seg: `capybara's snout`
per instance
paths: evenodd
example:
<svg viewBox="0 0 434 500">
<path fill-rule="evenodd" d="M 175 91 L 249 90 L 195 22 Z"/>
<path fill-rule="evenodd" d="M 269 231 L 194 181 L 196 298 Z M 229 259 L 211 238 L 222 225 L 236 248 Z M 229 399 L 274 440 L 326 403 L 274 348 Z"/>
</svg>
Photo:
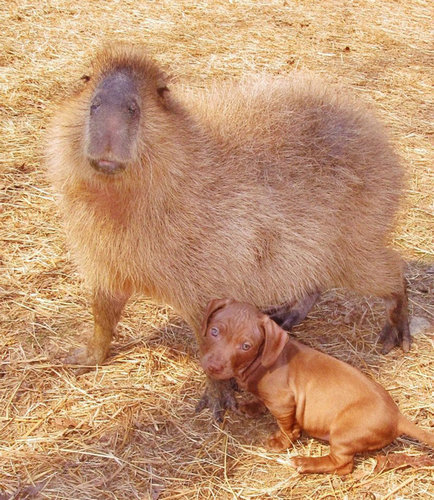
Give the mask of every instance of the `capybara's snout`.
<svg viewBox="0 0 434 500">
<path fill-rule="evenodd" d="M 90 101 L 88 119 L 88 126 L 87 153 L 90 165 L 97 171 L 107 174 L 113 174 L 123 171 L 126 167 L 126 163 L 133 159 L 135 152 L 141 112 L 137 87 L 132 77 L 124 72 L 117 70 L 102 80 L 96 88 Z"/>
</svg>

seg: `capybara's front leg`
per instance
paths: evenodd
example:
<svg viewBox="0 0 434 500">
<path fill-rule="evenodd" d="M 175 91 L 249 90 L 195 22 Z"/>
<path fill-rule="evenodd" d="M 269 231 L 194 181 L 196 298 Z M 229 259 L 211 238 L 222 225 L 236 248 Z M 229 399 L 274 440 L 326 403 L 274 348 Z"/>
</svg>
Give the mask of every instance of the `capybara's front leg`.
<svg viewBox="0 0 434 500">
<path fill-rule="evenodd" d="M 226 410 L 237 410 L 238 406 L 234 393 L 235 388 L 237 387 L 234 379 L 220 381 L 207 378 L 207 385 L 205 391 L 196 408 L 196 413 L 201 412 L 204 408 L 208 407 L 211 411 L 214 419 L 221 423 L 222 419 Z"/>
<path fill-rule="evenodd" d="M 65 359 L 66 364 L 81 365 L 77 370 L 78 374 L 84 373 L 92 367 L 102 363 L 108 355 L 112 338 L 124 307 L 130 295 L 129 293 L 110 294 L 98 290 L 94 292 L 92 308 L 94 320 L 94 332 L 92 336 L 85 347 L 77 349 L 70 353 Z"/>
</svg>

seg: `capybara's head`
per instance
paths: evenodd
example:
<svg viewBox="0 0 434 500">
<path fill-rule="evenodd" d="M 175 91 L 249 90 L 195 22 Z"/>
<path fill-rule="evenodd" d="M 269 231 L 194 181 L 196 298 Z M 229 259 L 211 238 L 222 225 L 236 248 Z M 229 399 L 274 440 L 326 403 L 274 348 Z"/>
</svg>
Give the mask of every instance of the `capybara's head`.
<svg viewBox="0 0 434 500">
<path fill-rule="evenodd" d="M 110 175 L 121 172 L 127 168 L 130 163 L 137 160 L 145 130 L 143 120 L 151 121 L 156 108 L 164 106 L 164 95 L 167 90 L 165 76 L 149 58 L 136 48 L 122 44 L 109 46 L 95 58 L 93 74 L 90 80 L 91 90 L 87 105 L 87 118 L 85 138 L 85 153 L 91 166 L 99 172 Z"/>
<path fill-rule="evenodd" d="M 215 379 L 223 380 L 235 377 L 241 377 L 256 359 L 260 358 L 261 364 L 266 368 L 271 367 L 276 361 L 288 340 L 288 335 L 277 324 L 251 304 L 238 302 L 232 299 L 214 299 L 209 302 L 203 323 L 200 350 L 200 362 L 207 375 Z"/>
</svg>

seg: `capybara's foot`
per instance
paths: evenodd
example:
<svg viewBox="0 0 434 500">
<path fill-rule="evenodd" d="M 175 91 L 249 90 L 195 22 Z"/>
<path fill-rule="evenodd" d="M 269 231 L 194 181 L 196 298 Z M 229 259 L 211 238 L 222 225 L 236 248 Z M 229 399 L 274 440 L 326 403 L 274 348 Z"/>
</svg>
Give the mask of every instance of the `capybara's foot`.
<svg viewBox="0 0 434 500">
<path fill-rule="evenodd" d="M 300 474 L 311 473 L 336 473 L 339 475 L 343 475 L 351 473 L 353 466 L 353 459 L 338 460 L 330 455 L 320 457 L 302 457 L 298 456 L 291 459 L 291 463 Z"/>
<path fill-rule="evenodd" d="M 282 328 L 286 331 L 291 331 L 293 327 L 302 322 L 304 318 L 302 316 L 298 310 L 291 310 L 286 312 L 282 312 L 279 314 L 269 316 Z"/>
<path fill-rule="evenodd" d="M 382 349 L 381 350 L 382 354 L 386 354 L 390 352 L 394 347 L 402 347 L 403 352 L 409 352 L 411 345 L 411 338 L 410 333 L 408 327 L 400 329 L 387 323 L 382 330 L 379 339 L 382 345 Z"/>
<path fill-rule="evenodd" d="M 71 350 L 63 360 L 63 364 L 71 365 L 78 376 L 89 371 L 93 369 L 96 365 L 100 365 L 104 361 L 106 357 L 105 353 L 100 351 L 96 350 L 89 351 L 89 347 L 83 347 Z"/>
<path fill-rule="evenodd" d="M 320 295 L 319 291 L 308 295 L 291 305 L 287 304 L 265 312 L 282 328 L 287 331 L 289 331 L 295 326 L 302 322 L 318 299 Z"/>
<path fill-rule="evenodd" d="M 409 352 L 411 345 L 411 338 L 408 320 L 408 303 L 406 290 L 404 283 L 403 290 L 399 293 L 394 293 L 385 299 L 386 311 L 386 323 L 380 335 L 379 340 L 383 344 L 382 353 L 386 354 L 392 350 L 395 346 L 401 346 L 404 352 Z"/>
<path fill-rule="evenodd" d="M 263 414 L 267 411 L 265 405 L 258 400 L 254 400 L 254 401 L 245 402 L 240 404 L 239 407 L 239 411 L 243 414 L 250 417 L 255 417 Z"/>
<path fill-rule="evenodd" d="M 205 407 L 210 409 L 214 419 L 219 422 L 223 421 L 224 414 L 226 410 L 232 410 L 236 411 L 238 407 L 234 392 L 236 385 L 235 381 L 233 379 L 226 381 L 227 380 L 221 381 L 209 379 L 207 381 L 207 386 L 204 394 L 196 407 L 196 413 L 201 412 Z"/>
<path fill-rule="evenodd" d="M 267 449 L 274 451 L 281 451 L 285 450 L 291 446 L 293 442 L 299 437 L 300 433 L 299 431 L 283 433 L 280 429 L 274 433 L 268 438 L 267 443 Z"/>
</svg>

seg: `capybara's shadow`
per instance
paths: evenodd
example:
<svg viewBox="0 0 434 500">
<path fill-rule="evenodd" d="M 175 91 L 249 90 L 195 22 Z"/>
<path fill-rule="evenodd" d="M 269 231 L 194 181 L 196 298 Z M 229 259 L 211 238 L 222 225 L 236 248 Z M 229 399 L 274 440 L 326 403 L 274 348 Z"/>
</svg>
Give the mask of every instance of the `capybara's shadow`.
<svg viewBox="0 0 434 500">
<path fill-rule="evenodd" d="M 305 320 L 288 333 L 298 340 L 363 369 L 369 366 L 376 369 L 387 361 L 388 357 L 380 354 L 381 346 L 378 341 L 384 315 L 384 303 L 378 298 L 364 298 L 346 291 L 336 289 L 324 293 Z M 174 354 L 179 352 L 189 356 L 197 361 L 198 353 L 197 341 L 193 332 L 187 323 L 169 309 L 162 308 L 166 321 L 146 333 L 134 332 L 134 325 L 129 325 L 127 329 L 120 324 L 121 335 L 115 337 L 107 364 L 126 353 L 142 346 L 149 347 L 163 345 L 169 348 Z M 434 290 L 434 269 L 432 265 L 416 261 L 409 261 L 406 266 L 406 277 L 410 302 L 410 317 L 425 317 L 428 325 L 434 314 L 434 307 L 429 300 Z M 136 316 L 140 310 L 146 308 L 145 302 L 138 300 L 128 308 Z M 395 356 L 406 355 L 397 347 L 394 351 Z M 412 341 L 417 342 L 417 335 L 422 332 L 418 332 Z"/>
</svg>

